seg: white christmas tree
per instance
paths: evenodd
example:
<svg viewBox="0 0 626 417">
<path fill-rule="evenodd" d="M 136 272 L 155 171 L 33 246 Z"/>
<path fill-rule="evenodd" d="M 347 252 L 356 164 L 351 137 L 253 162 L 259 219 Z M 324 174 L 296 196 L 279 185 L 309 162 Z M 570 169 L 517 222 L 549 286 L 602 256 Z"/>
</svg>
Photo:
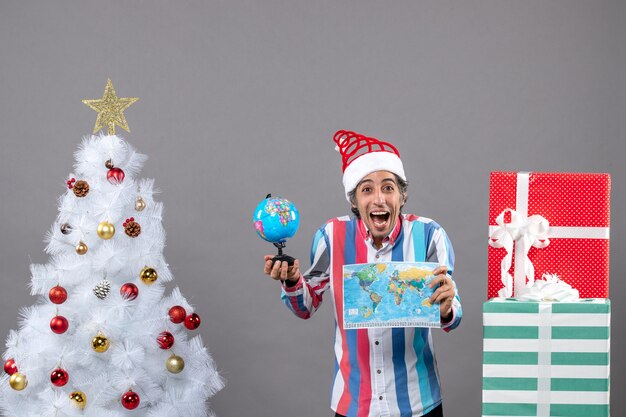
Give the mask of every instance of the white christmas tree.
<svg viewBox="0 0 626 417">
<path fill-rule="evenodd" d="M 224 385 L 199 335 L 192 335 L 200 324 L 200 318 L 176 287 L 167 297 L 165 284 L 174 279 L 163 256 L 165 233 L 162 224 L 162 204 L 154 200 L 153 180 L 136 178 L 147 158 L 114 133 L 116 125 L 128 130 L 123 111 L 137 99 L 118 98 L 109 79 L 102 100 L 84 100 L 99 113 L 94 133 L 107 126 L 109 134 L 86 137 L 75 153 L 75 167 L 67 182 L 67 191 L 59 198 L 59 214 L 47 236 L 49 261 L 46 265 L 31 265 L 31 293 L 38 297 L 36 304 L 20 311 L 19 331 L 12 330 L 7 338 L 4 371 L 0 384 L 0 411 L 7 417 L 52 417 L 75 416 L 110 417 L 135 416 L 189 417 L 214 415 L 206 401 Z"/>
</svg>

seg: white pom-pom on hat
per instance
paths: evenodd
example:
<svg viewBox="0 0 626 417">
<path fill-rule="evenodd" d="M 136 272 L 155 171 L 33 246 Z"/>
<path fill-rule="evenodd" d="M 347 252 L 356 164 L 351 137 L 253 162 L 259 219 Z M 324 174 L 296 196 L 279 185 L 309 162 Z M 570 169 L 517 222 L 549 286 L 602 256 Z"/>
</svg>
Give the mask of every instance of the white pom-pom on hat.
<svg viewBox="0 0 626 417">
<path fill-rule="evenodd" d="M 406 178 L 399 152 L 392 144 L 359 134 L 355 132 L 343 130 L 340 130 L 334 134 L 333 140 L 336 144 L 335 149 L 339 151 L 342 157 L 343 181 L 346 198 L 349 202 L 349 192 L 353 190 L 365 176 L 377 171 L 388 171 L 397 175 L 401 178 L 406 181 Z"/>
</svg>

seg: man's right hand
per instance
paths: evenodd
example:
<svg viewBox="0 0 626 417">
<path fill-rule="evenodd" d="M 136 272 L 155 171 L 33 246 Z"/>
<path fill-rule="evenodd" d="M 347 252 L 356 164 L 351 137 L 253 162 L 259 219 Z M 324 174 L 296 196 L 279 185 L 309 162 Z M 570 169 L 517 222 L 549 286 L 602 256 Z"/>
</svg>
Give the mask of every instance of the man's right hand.
<svg viewBox="0 0 626 417">
<path fill-rule="evenodd" d="M 299 268 L 299 260 L 295 258 L 294 264 L 289 268 L 287 261 L 279 262 L 281 261 L 271 262 L 275 255 L 265 255 L 264 258 L 265 262 L 264 269 L 264 274 L 271 276 L 275 280 L 286 281 L 290 281 L 290 283 L 295 284 L 300 278 L 301 274 Z"/>
</svg>

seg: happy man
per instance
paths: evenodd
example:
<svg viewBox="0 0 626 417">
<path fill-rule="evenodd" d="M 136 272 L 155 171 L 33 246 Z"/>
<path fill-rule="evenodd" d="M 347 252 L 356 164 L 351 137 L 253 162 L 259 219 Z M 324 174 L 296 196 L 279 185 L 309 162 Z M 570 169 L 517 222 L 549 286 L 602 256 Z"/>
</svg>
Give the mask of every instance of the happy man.
<svg viewBox="0 0 626 417">
<path fill-rule="evenodd" d="M 401 328 L 344 329 L 342 322 L 343 296 L 342 292 L 343 266 L 350 264 L 397 261 L 416 262 L 434 262 L 439 264 L 429 285 L 436 289 L 430 299 L 434 303 L 440 303 L 442 329 L 447 332 L 457 327 L 461 321 L 462 311 L 455 284 L 451 277 L 454 267 L 454 254 L 447 233 L 432 219 L 401 213 L 407 198 L 407 183 L 399 151 L 389 143 L 348 131 L 338 131 L 333 138 L 343 158 L 343 182 L 346 196 L 354 215 L 331 219 L 315 233 L 311 250 L 312 266 L 304 273 L 300 272 L 298 259 L 290 268 L 286 262 L 272 262 L 272 255 L 265 255 L 264 273 L 282 282 L 282 299 L 289 309 L 300 318 L 307 319 L 320 307 L 324 293 L 329 290 L 335 313 L 335 337 L 334 348 L 336 364 L 331 397 L 331 407 L 338 417 L 398 417 L 417 416 L 436 417 L 443 416 L 439 379 L 430 328 Z"/>
</svg>

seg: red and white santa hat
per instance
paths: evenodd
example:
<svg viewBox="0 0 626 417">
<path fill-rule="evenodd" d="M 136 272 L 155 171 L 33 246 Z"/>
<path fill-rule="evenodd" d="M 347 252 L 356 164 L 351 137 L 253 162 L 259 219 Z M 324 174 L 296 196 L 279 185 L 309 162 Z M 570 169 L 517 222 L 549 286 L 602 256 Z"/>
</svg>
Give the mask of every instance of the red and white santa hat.
<svg viewBox="0 0 626 417">
<path fill-rule="evenodd" d="M 394 146 L 387 142 L 381 141 L 375 138 L 365 136 L 352 131 L 340 130 L 335 133 L 333 140 L 336 144 L 335 149 L 339 151 L 342 157 L 343 181 L 346 197 L 349 201 L 348 193 L 354 189 L 364 177 L 375 171 L 388 171 L 397 175 L 401 178 L 406 181 L 406 178 L 399 152 Z"/>
</svg>

